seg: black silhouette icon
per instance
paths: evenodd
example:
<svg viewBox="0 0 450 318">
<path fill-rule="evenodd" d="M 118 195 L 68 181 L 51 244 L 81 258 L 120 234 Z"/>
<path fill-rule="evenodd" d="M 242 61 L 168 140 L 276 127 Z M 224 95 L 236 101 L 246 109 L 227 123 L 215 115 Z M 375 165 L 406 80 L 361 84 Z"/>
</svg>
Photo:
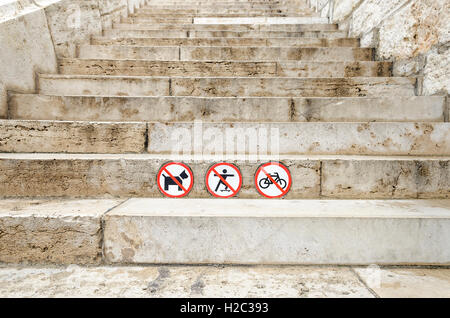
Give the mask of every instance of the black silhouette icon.
<svg viewBox="0 0 450 318">
<path fill-rule="evenodd" d="M 220 192 L 229 192 L 231 191 L 228 187 L 223 181 L 224 180 L 220 179 L 215 189 L 215 191 L 216 193 L 219 189 L 220 185 L 224 185 L 226 187 Z M 222 174 L 219 175 L 225 180 L 229 177 L 233 177 L 236 175 L 232 174 L 226 174 L 228 173 L 227 169 L 223 169 Z M 214 176 L 219 177 L 217 174 L 214 174 Z"/>
<path fill-rule="evenodd" d="M 281 178 L 280 177 L 278 172 L 273 173 L 275 174 L 270 174 L 270 176 L 275 182 L 279 184 L 282 189 L 285 189 L 287 185 L 287 181 Z M 267 178 L 263 178 L 259 181 L 259 185 L 261 189 L 266 189 L 272 185 L 273 185 L 273 183 L 268 176 Z"/>
<path fill-rule="evenodd" d="M 178 186 L 178 191 L 180 192 L 184 190 L 169 176 L 165 176 L 163 173 L 162 175 L 164 178 L 164 190 L 167 191 L 169 190 L 169 186 L 174 185 L 174 186 Z M 190 176 L 186 173 L 185 169 L 178 177 L 175 177 L 176 180 L 182 185 L 183 185 L 183 180 L 188 178 Z"/>
</svg>

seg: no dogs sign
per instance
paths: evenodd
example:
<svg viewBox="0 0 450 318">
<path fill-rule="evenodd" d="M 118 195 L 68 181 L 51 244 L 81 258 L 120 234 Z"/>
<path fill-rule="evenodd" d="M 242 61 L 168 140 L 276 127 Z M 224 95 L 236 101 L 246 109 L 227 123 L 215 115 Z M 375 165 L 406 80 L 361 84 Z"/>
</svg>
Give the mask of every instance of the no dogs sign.
<svg viewBox="0 0 450 318">
<path fill-rule="evenodd" d="M 255 175 L 255 185 L 258 192 L 262 195 L 267 198 L 279 198 L 285 196 L 289 191 L 292 184 L 292 178 L 290 173 L 287 167 L 280 163 L 276 162 L 270 162 L 260 166 Z"/>
<path fill-rule="evenodd" d="M 157 183 L 160 191 L 166 196 L 172 198 L 180 198 L 188 195 L 191 190 L 193 186 L 194 180 L 193 174 L 190 168 L 186 165 L 182 163 L 175 162 L 171 162 L 162 166 L 158 174 L 157 179 Z"/>
<path fill-rule="evenodd" d="M 230 198 L 237 195 L 241 188 L 242 184 L 242 176 L 239 170 L 236 166 L 228 163 L 219 163 L 214 165 L 207 171 L 206 178 L 206 186 L 208 190 L 214 197 L 221 198 Z"/>
</svg>

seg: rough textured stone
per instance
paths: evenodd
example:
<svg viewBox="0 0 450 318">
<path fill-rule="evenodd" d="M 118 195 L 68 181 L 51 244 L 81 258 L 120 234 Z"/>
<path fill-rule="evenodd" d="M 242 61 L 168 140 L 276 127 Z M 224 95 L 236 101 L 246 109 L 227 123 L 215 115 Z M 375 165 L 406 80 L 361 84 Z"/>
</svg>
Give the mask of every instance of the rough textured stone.
<svg viewBox="0 0 450 318">
<path fill-rule="evenodd" d="M 38 152 L 101 153 L 140 153 L 145 151 L 146 133 L 146 125 L 142 123 L 111 123 L 79 122 L 29 121 L 24 121 L 6 120 L 0 122 L 0 152 Z"/>
<path fill-rule="evenodd" d="M 68 57 L 76 55 L 76 44 L 88 40 L 91 35 L 100 35 L 102 30 L 101 19 L 101 15 L 97 0 L 75 0 L 63 0 L 46 8 L 45 11 L 56 52 L 59 57 Z"/>
<path fill-rule="evenodd" d="M 71 201 L 37 200 L 0 200 L 0 262 L 11 263 L 20 263 L 97 264 L 101 262 L 102 255 L 101 242 L 102 238 L 101 227 L 101 218 L 104 213 L 121 202 L 116 200 L 93 200 Z"/>
<path fill-rule="evenodd" d="M 251 298 L 266 297 L 373 297 L 350 268 L 338 267 L 259 266 L 255 267 L 229 266 L 218 267 L 214 266 L 147 266 L 139 267 L 135 266 L 117 267 L 86 267 L 71 266 L 58 268 L 50 267 L 46 268 L 0 267 L 0 297 L 142 297 L 146 298 L 159 297 L 195 297 Z"/>
<path fill-rule="evenodd" d="M 7 91 L 5 86 L 0 80 L 0 119 L 4 119 L 7 118 L 8 114 L 8 110 Z"/>
<path fill-rule="evenodd" d="M 0 41 L 2 49 L 0 51 L 0 80 L 7 89 L 13 91 L 31 93 L 35 92 L 35 72 L 50 73 L 56 73 L 57 67 L 56 58 L 50 33 L 48 29 L 46 17 L 43 10 L 37 10 L 22 16 L 20 16 L 0 24 Z"/>
<path fill-rule="evenodd" d="M 52 96 L 25 94 L 13 94 L 10 101 L 10 115 L 12 119 L 43 120 L 70 120 L 143 121 L 186 122 L 197 120 L 202 120 L 206 122 L 307 122 L 367 122 L 372 121 L 389 122 L 393 121 L 402 122 L 442 122 L 446 114 L 447 105 L 444 97 L 436 96 L 360 98 L 287 98 L 213 98 L 191 97 L 86 97 Z"/>
<path fill-rule="evenodd" d="M 220 149 L 221 152 L 229 152 L 228 146 L 232 138 L 239 139 L 239 154 L 259 154 L 265 147 L 268 154 L 295 155 L 302 154 L 325 155 L 421 155 L 450 156 L 450 124 L 446 123 L 427 124 L 403 123 L 276 123 L 233 123 L 229 124 L 217 123 L 212 124 L 208 123 L 149 123 L 148 137 L 149 135 L 148 152 L 156 154 L 167 154 L 181 152 L 186 155 L 199 151 Z M 196 142 L 201 144 L 201 150 L 195 147 Z M 234 151 L 236 145 L 232 143 Z"/>
<path fill-rule="evenodd" d="M 339 198 L 357 198 L 361 197 L 373 199 L 390 198 L 429 198 L 433 197 L 450 198 L 450 164 L 448 159 L 433 159 L 428 161 L 399 159 L 399 160 L 386 161 L 380 158 L 379 160 L 366 160 L 356 161 L 344 160 L 322 161 L 322 194 L 324 197 Z"/>
<path fill-rule="evenodd" d="M 426 60 L 427 62 L 423 72 L 424 72 L 423 92 L 425 95 L 440 94 L 450 94 L 450 46 L 441 53 L 437 52 L 431 52 L 427 56 Z"/>
<path fill-rule="evenodd" d="M 176 200 L 170 203 L 166 200 L 132 199 L 105 215 L 105 231 L 104 240 L 106 261 L 113 263 L 130 263 L 227 264 L 425 264 L 439 264 L 446 265 L 450 263 L 450 250 L 446 248 L 450 237 L 450 212 L 447 201 L 313 201 L 209 200 Z"/>
</svg>

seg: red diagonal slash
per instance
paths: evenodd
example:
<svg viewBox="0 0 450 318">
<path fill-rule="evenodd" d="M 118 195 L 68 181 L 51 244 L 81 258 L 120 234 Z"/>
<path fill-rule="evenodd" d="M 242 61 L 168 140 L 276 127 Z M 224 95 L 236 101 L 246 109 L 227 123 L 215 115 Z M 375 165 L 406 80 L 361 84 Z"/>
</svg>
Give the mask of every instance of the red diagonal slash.
<svg viewBox="0 0 450 318">
<path fill-rule="evenodd" d="M 273 182 L 281 192 L 282 193 L 284 193 L 284 191 L 278 183 L 276 182 L 275 181 L 270 175 L 270 174 L 267 173 L 263 167 L 261 170 L 267 177 L 268 177 L 271 182 Z"/>
<path fill-rule="evenodd" d="M 216 175 L 220 178 L 225 185 L 232 190 L 234 196 L 234 193 L 235 195 L 237 191 L 232 187 L 231 186 L 225 179 L 225 178 L 222 177 L 215 169 L 214 167 L 212 170 L 215 174 Z"/>
<path fill-rule="evenodd" d="M 187 191 L 179 181 L 167 170 L 168 169 L 164 167 L 163 169 L 164 173 L 165 171 L 173 181 L 186 193 Z"/>
</svg>

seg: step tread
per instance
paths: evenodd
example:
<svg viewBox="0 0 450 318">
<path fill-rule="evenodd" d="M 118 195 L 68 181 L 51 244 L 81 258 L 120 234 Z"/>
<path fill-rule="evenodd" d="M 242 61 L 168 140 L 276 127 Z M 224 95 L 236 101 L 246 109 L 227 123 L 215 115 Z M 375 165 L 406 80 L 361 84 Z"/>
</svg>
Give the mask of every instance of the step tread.
<svg viewBox="0 0 450 318">
<path fill-rule="evenodd" d="M 385 218 L 402 219 L 419 218 L 424 219 L 435 218 L 450 219 L 450 200 L 401 200 L 397 201 L 379 200 L 285 200 L 277 201 L 241 199 L 243 200 L 236 200 L 190 199 L 173 200 L 143 198 L 133 198 L 108 212 L 107 217 L 133 216 L 152 217 L 195 217 L 208 218 L 223 217 L 228 218 L 232 217 L 245 218 L 298 218 Z"/>
</svg>

